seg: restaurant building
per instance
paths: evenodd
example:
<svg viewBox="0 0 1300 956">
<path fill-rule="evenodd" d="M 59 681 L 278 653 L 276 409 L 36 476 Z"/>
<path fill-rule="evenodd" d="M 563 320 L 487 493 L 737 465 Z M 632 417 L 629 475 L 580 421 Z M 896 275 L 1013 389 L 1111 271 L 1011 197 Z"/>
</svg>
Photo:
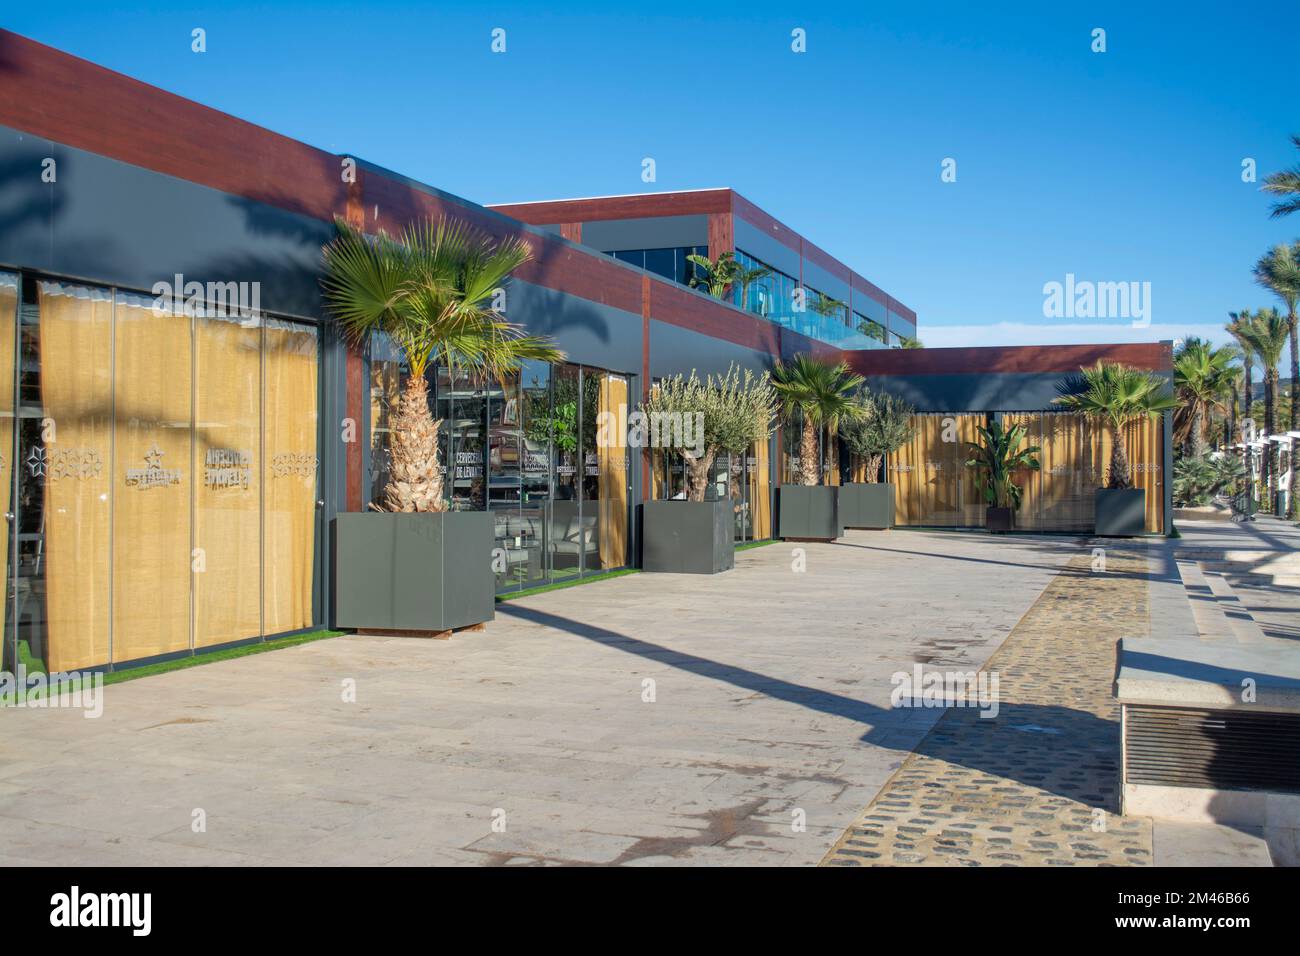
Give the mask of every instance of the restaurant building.
<svg viewBox="0 0 1300 956">
<path fill-rule="evenodd" d="M 629 566 L 637 561 L 637 503 L 675 494 L 681 477 L 664 461 L 596 441 L 598 415 L 635 406 L 656 379 L 679 373 L 768 368 L 776 357 L 805 352 L 847 360 L 877 387 L 908 396 L 922 420 L 915 442 L 888 465 L 899 488 L 899 525 L 979 526 L 981 511 L 950 444 L 939 441 L 943 418 L 955 418 L 963 436 L 991 414 L 1021 414 L 1049 441 L 1052 465 L 1029 496 L 1033 530 L 1088 531 L 1090 494 L 1104 441 L 1077 418 L 1050 411 L 1056 382 L 1101 357 L 1170 374 L 1170 344 L 1013 349 L 896 349 L 916 332 L 916 313 L 728 190 L 636 198 L 602 220 L 593 209 L 488 209 L 348 155 L 325 152 L 8 32 L 0 31 L 0 497 L 8 525 L 0 562 L 6 583 L 0 614 L 4 669 L 63 671 L 131 665 L 325 627 L 331 623 L 331 522 L 339 512 L 364 510 L 379 497 L 385 477 L 387 416 L 405 372 L 399 354 L 381 337 L 358 349 L 338 338 L 320 301 L 321 252 L 339 216 L 372 233 L 429 217 L 457 216 L 493 237 L 520 236 L 533 253 L 507 286 L 506 318 L 555 340 L 568 356 L 562 365 L 529 364 L 504 385 L 431 371 L 453 508 L 491 510 L 506 562 L 497 579 L 502 591 Z M 771 442 L 718 464 L 714 487 L 733 500 L 738 541 L 772 537 L 774 491 L 794 473 L 792 437 L 779 433 Z M 685 248 L 741 254 L 780 275 L 729 303 L 692 288 L 676 259 Z M 1139 482 L 1148 482 L 1149 531 L 1161 533 L 1168 510 L 1169 428 L 1158 422 L 1131 442 Z M 788 308 L 790 283 L 842 304 L 809 320 Z M 655 208 L 683 217 L 654 233 Z M 854 463 L 826 462 L 832 482 Z"/>
</svg>

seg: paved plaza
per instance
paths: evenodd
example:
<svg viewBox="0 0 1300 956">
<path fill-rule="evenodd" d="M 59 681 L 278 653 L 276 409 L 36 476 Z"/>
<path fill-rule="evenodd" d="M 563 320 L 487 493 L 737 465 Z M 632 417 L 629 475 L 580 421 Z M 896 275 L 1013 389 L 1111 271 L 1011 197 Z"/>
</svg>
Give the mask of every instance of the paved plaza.
<svg viewBox="0 0 1300 956">
<path fill-rule="evenodd" d="M 1082 539 L 894 531 L 849 533 L 837 544 L 775 544 L 738 553 L 735 570 L 713 577 L 637 574 L 506 602 L 485 630 L 445 641 L 347 636 L 110 686 L 99 720 L 68 709 L 5 712 L 0 755 L 0 860 L 7 864 L 242 864 L 696 865 L 1151 863 L 1152 822 L 1116 815 L 1118 722 L 1110 691 L 1117 635 L 1149 626 L 1148 544 L 1109 550 L 1106 574 L 1092 571 L 1092 543 Z M 919 665 L 930 671 L 998 671 L 1002 701 L 998 718 L 984 721 L 975 710 L 891 707 L 892 676 Z"/>
</svg>

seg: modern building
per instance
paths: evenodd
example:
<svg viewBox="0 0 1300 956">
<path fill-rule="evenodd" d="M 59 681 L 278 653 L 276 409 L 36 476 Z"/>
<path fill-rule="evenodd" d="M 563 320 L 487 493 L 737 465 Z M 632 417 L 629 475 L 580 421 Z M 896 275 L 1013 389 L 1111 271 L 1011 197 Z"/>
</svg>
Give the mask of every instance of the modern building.
<svg viewBox="0 0 1300 956">
<path fill-rule="evenodd" d="M 693 254 L 714 259 L 731 252 L 743 269 L 767 274 L 732 288 L 729 301 L 782 326 L 844 350 L 903 346 L 904 340 L 917 338 L 916 313 L 841 262 L 734 191 L 726 188 L 496 205 L 488 207 L 684 285 L 703 276 L 687 257 Z"/>
<path fill-rule="evenodd" d="M 557 221 L 532 225 L 344 154 L 328 153 L 7 32 L 0 33 L 0 426 L 0 497 L 9 521 L 0 563 L 7 584 L 0 612 L 5 669 L 79 670 L 136 664 L 321 627 L 332 622 L 331 522 L 339 512 L 364 510 L 378 498 L 385 475 L 388 406 L 405 373 L 399 355 L 382 338 L 354 348 L 337 336 L 320 302 L 321 251 L 339 216 L 372 233 L 430 217 L 458 217 L 493 237 L 521 237 L 533 254 L 507 286 L 506 317 L 558 342 L 568 362 L 528 366 L 504 386 L 431 372 L 453 507 L 491 510 L 508 565 L 497 581 L 503 591 L 623 567 L 637 561 L 637 503 L 673 493 L 677 478 L 667 464 L 595 441 L 598 413 L 635 406 L 656 379 L 681 372 L 770 367 L 774 358 L 805 352 L 848 360 L 878 387 L 904 394 L 918 407 L 918 438 L 888 465 L 899 488 L 899 525 L 979 526 L 982 512 L 952 439 L 993 415 L 1024 415 L 1053 456 L 1027 494 L 1026 528 L 1089 531 L 1091 493 L 1106 438 L 1050 404 L 1063 377 L 1102 357 L 1170 374 L 1170 344 L 1010 349 L 893 350 L 853 340 L 858 315 L 892 335 L 916 334 L 913 312 L 728 190 L 627 199 L 606 216 L 566 205 Z M 730 249 L 846 305 L 842 339 L 787 312 L 784 287 L 749 298 L 744 309 L 687 287 L 659 251 L 702 247 Z M 748 455 L 718 462 L 717 492 L 733 499 L 738 539 L 771 537 L 775 489 L 794 472 L 793 445 L 780 434 Z M 1167 423 L 1129 436 L 1139 481 L 1148 489 L 1149 531 L 1166 529 L 1170 443 Z M 556 218 L 538 206 L 529 220 Z"/>
</svg>

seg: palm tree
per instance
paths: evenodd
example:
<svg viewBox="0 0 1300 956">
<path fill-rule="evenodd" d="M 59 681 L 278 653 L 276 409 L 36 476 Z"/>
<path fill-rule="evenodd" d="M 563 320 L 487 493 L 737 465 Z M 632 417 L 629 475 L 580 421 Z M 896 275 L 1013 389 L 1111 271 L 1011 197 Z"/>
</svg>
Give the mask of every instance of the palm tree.
<svg viewBox="0 0 1300 956">
<path fill-rule="evenodd" d="M 846 307 L 846 303 L 814 290 L 814 296 L 809 303 L 810 308 L 820 316 L 837 318 L 843 321 L 844 316 L 843 311 Z"/>
<path fill-rule="evenodd" d="M 1107 476 L 1107 487 L 1113 489 L 1132 488 L 1131 473 L 1124 432 L 1128 424 L 1150 417 L 1154 417 L 1178 407 L 1178 400 L 1166 390 L 1166 381 L 1151 373 L 1118 363 L 1106 363 L 1099 361 L 1095 366 L 1082 368 L 1079 382 L 1065 385 L 1071 392 L 1055 399 L 1057 403 L 1105 423 L 1110 429 L 1112 441 L 1112 454 Z"/>
<path fill-rule="evenodd" d="M 1257 282 L 1277 295 L 1286 306 L 1290 349 L 1290 373 L 1293 391 L 1296 382 L 1300 380 L 1300 339 L 1297 328 L 1297 303 L 1300 298 L 1300 241 L 1290 245 L 1279 243 L 1257 261 L 1254 273 Z M 1292 517 L 1296 517 L 1297 468 L 1292 467 L 1288 495 Z M 1292 402 L 1287 428 L 1293 432 L 1300 427 L 1296 415 L 1296 403 Z"/>
<path fill-rule="evenodd" d="M 698 273 L 691 277 L 689 285 L 693 288 L 704 286 L 709 295 L 718 299 L 724 299 L 735 282 L 741 267 L 734 257 L 734 252 L 723 252 L 714 260 L 702 255 L 690 254 L 686 258 L 705 274 L 702 280 Z"/>
<path fill-rule="evenodd" d="M 756 267 L 752 268 L 746 267 L 742 264 L 738 264 L 734 277 L 734 282 L 739 288 L 739 304 L 742 309 L 748 309 L 747 298 L 749 288 L 754 284 L 761 281 L 772 274 L 773 270 L 766 267 Z"/>
<path fill-rule="evenodd" d="M 800 454 L 801 485 L 818 486 L 821 477 L 818 465 L 817 434 L 819 428 L 826 427 L 828 438 L 833 439 L 841 420 L 861 413 L 855 395 L 866 379 L 853 373 L 844 362 L 832 365 L 817 360 L 801 352 L 788 363 L 777 361 L 772 372 L 772 383 L 781 401 L 786 418 L 790 418 L 796 409 L 801 413 L 802 423 Z"/>
<path fill-rule="evenodd" d="M 565 355 L 548 340 L 526 335 L 486 305 L 514 269 L 531 257 L 526 244 L 513 238 L 497 242 L 474 232 L 460 220 L 442 219 L 409 225 L 399 236 L 368 236 L 340 219 L 336 221 L 338 236 L 324 248 L 324 297 L 343 334 L 355 344 L 363 344 L 372 332 L 385 332 L 403 354 L 410 372 L 391 421 L 391 471 L 384 491 L 383 510 L 403 512 L 439 512 L 446 509 L 437 438 L 441 421 L 434 419 L 429 406 L 426 372 L 441 362 L 454 374 L 457 368 L 504 378 L 524 360 L 560 361 Z"/>
<path fill-rule="evenodd" d="M 1242 333 L 1259 359 L 1265 374 L 1265 439 L 1275 433 L 1278 396 L 1279 365 L 1289 338 L 1289 322 L 1275 309 L 1270 308 L 1258 311 L 1253 321 Z M 1268 440 L 1266 450 L 1268 500 L 1271 509 L 1280 472 L 1280 444 Z"/>
<path fill-rule="evenodd" d="M 902 349 L 906 350 L 915 349 L 921 349 L 925 348 L 924 344 L 917 338 L 903 336 L 899 336 Z"/>
<path fill-rule="evenodd" d="M 1300 164 L 1265 177 L 1262 190 L 1271 194 L 1290 198 L 1275 202 L 1272 207 L 1271 218 L 1278 218 L 1300 210 Z M 1293 145 L 1300 150 L 1300 135 L 1293 134 L 1290 138 Z"/>
<path fill-rule="evenodd" d="M 1194 457 L 1202 457 L 1206 450 L 1206 427 L 1213 410 L 1224 408 L 1224 385 L 1235 357 L 1235 350 L 1230 347 L 1213 348 L 1207 341 L 1190 337 L 1180 347 L 1174 359 L 1175 389 L 1182 403 L 1175 413 L 1175 439 L 1189 446 Z"/>
<path fill-rule="evenodd" d="M 1235 312 L 1228 312 L 1231 322 L 1224 328 L 1234 338 L 1242 354 L 1243 364 L 1243 394 L 1241 414 L 1246 418 L 1250 418 L 1250 411 L 1253 401 L 1253 367 L 1255 363 L 1253 350 L 1243 334 L 1250 326 L 1253 320 L 1250 310 L 1244 309 Z M 1242 457 L 1244 465 L 1249 469 L 1251 457 L 1251 450 L 1248 446 L 1243 448 Z M 1244 436 L 1238 432 L 1233 439 L 1244 443 Z"/>
</svg>

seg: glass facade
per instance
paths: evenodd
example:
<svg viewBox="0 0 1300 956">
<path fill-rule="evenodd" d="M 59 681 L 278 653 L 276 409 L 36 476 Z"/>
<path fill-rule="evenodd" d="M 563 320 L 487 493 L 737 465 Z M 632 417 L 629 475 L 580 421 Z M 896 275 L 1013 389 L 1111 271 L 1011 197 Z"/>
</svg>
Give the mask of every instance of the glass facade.
<svg viewBox="0 0 1300 956">
<path fill-rule="evenodd" d="M 716 457 L 706 498 L 710 500 L 729 499 L 734 519 L 734 540 L 738 542 L 769 539 L 771 535 L 772 486 L 769 442 L 758 442 L 746 455 L 730 455 L 722 452 Z M 670 458 L 657 450 L 652 459 L 652 488 L 649 497 L 656 499 L 684 499 L 687 495 L 687 474 L 685 462 L 679 457 Z"/>
<path fill-rule="evenodd" d="M 454 377 L 444 367 L 430 373 L 430 400 L 436 417 L 441 419 L 441 459 L 452 509 L 489 510 L 495 517 L 498 590 L 504 591 L 624 567 L 629 563 L 630 450 L 602 425 L 602 412 L 627 420 L 631 377 L 580 365 L 528 362 L 505 381 L 479 380 L 458 369 Z M 380 504 L 388 473 L 387 441 L 390 412 L 408 372 L 403 361 L 386 337 L 377 334 L 371 341 L 371 432 L 370 501 Z"/>
<path fill-rule="evenodd" d="M 848 323 L 846 304 L 832 299 L 811 288 L 803 288 L 802 309 L 796 292 L 800 289 L 798 281 L 745 252 L 737 249 L 736 260 L 746 269 L 769 269 L 769 275 L 749 285 L 743 292 L 738 288 L 733 290 L 732 299 L 733 303 L 774 323 L 819 341 L 844 349 L 865 349 L 881 347 L 879 341 Z"/>
<path fill-rule="evenodd" d="M 157 308 L 155 299 L 128 292 L 0 274 L 0 365 L 9 377 L 0 391 L 0 469 L 10 521 L 4 560 L 6 591 L 2 610 L 5 667 L 54 672 L 103 667 L 310 628 L 320 621 L 321 538 L 317 505 L 319 335 L 315 325 L 199 307 L 193 315 Z"/>
<path fill-rule="evenodd" d="M 693 277 L 704 278 L 703 270 L 687 259 L 688 255 L 699 255 L 707 258 L 709 253 L 707 245 L 666 248 L 610 251 L 608 254 L 617 259 L 648 271 L 683 285 L 689 285 Z"/>
</svg>

